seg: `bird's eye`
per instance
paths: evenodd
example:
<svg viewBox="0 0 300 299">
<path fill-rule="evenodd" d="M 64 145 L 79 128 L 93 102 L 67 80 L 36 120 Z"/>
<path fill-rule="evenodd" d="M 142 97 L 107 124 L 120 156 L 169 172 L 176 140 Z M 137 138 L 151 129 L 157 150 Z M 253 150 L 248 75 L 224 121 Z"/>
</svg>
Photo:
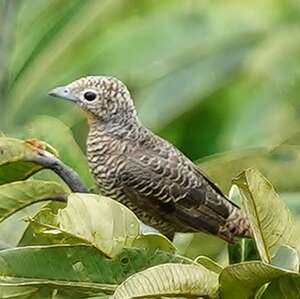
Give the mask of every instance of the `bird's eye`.
<svg viewBox="0 0 300 299">
<path fill-rule="evenodd" d="M 97 96 L 96 93 L 89 91 L 84 93 L 84 98 L 88 101 L 94 101 L 92 100 L 96 99 Z"/>
</svg>

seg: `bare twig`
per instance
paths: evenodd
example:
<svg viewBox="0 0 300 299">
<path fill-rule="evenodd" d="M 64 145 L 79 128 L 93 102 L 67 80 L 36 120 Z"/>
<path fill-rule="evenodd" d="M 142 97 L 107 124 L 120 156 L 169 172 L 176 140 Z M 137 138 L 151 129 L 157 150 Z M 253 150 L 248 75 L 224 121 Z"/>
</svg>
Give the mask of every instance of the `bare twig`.
<svg viewBox="0 0 300 299">
<path fill-rule="evenodd" d="M 41 165 L 45 168 L 53 170 L 64 182 L 68 185 L 72 192 L 89 193 L 88 189 L 82 182 L 79 175 L 70 167 L 65 164 L 55 156 L 46 151 L 36 151 L 36 154 L 27 159 L 27 161 L 35 163 Z"/>
</svg>

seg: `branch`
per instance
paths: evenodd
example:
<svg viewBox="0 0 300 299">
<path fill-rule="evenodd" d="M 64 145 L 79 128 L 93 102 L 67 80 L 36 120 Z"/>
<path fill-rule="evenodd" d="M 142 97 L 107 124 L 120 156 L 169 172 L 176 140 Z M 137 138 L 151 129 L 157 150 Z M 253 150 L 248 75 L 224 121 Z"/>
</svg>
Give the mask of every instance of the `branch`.
<svg viewBox="0 0 300 299">
<path fill-rule="evenodd" d="M 27 160 L 27 161 L 39 164 L 40 165 L 47 169 L 51 169 L 68 185 L 72 192 L 89 193 L 88 189 L 82 182 L 79 175 L 70 167 L 65 164 L 60 160 L 56 157 L 48 152 L 39 150 L 40 151 L 36 151 L 36 155 L 34 155 Z"/>
</svg>

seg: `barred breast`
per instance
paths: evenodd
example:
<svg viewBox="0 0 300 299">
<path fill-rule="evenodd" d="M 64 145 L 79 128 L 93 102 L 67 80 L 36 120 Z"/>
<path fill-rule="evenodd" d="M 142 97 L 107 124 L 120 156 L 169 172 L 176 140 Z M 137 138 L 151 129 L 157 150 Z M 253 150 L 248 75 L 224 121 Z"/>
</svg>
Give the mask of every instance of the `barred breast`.
<svg viewBox="0 0 300 299">
<path fill-rule="evenodd" d="M 108 196 L 121 202 L 134 212 L 142 222 L 157 229 L 171 239 L 175 232 L 193 232 L 199 230 L 217 235 L 227 241 L 232 242 L 235 236 L 249 236 L 250 232 L 247 220 L 241 210 L 226 198 L 219 188 L 200 172 L 193 163 L 171 144 L 152 133 L 146 128 L 139 126 L 129 128 L 122 126 L 114 126 L 102 127 L 98 125 L 91 128 L 88 139 L 87 148 L 88 159 L 91 171 L 94 176 L 102 194 Z"/>
<path fill-rule="evenodd" d="M 184 231 L 185 229 L 180 225 L 177 227 L 172 224 L 159 215 L 155 215 L 155 213 L 150 213 L 136 205 L 123 191 L 123 187 L 120 183 L 120 175 L 125 167 L 126 160 L 127 142 L 122 141 L 108 133 L 101 130 L 97 127 L 93 130 L 91 126 L 87 141 L 87 156 L 90 170 L 102 195 L 110 197 L 120 202 L 132 210 L 141 221 L 145 224 L 155 228 L 165 235 L 172 239 L 176 231 Z"/>
</svg>

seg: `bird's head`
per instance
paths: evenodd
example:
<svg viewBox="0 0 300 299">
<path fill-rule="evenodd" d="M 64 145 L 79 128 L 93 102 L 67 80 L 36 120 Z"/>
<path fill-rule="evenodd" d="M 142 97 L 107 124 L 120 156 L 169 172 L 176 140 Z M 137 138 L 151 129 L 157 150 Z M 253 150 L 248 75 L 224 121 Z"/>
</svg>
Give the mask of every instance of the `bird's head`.
<svg viewBox="0 0 300 299">
<path fill-rule="evenodd" d="M 115 121 L 120 122 L 126 122 L 132 120 L 136 120 L 136 111 L 128 89 L 121 81 L 113 77 L 101 76 L 87 76 L 74 81 L 66 85 L 57 87 L 53 89 L 49 92 L 49 95 L 65 99 L 74 102 L 86 112 L 90 120 L 97 120 L 105 122 Z"/>
</svg>

